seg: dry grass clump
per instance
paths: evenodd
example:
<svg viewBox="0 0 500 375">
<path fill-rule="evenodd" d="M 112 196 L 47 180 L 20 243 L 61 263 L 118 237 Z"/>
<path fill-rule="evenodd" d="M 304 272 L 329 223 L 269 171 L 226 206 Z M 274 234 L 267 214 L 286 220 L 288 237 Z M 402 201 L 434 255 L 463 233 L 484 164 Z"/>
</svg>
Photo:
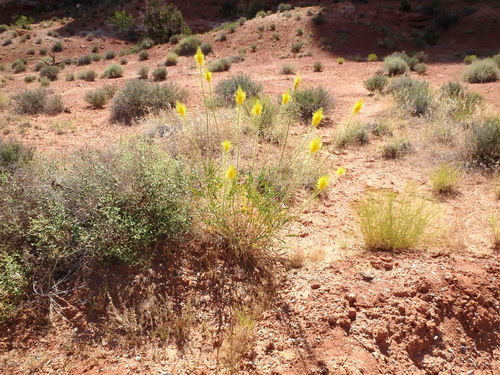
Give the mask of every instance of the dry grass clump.
<svg viewBox="0 0 500 375">
<path fill-rule="evenodd" d="M 291 74 L 295 74 L 295 67 L 293 64 L 287 63 L 283 63 L 279 70 L 279 74 L 283 74 L 287 75 Z"/>
<path fill-rule="evenodd" d="M 459 171 L 451 165 L 447 164 L 441 164 L 430 173 L 430 179 L 432 186 L 433 191 L 438 194 L 449 194 L 453 192 L 456 188 L 460 179 L 461 175 Z"/>
<path fill-rule="evenodd" d="M 440 216 L 441 211 L 433 202 L 418 195 L 414 189 L 406 188 L 401 194 L 388 190 L 378 190 L 370 191 L 354 205 L 359 218 L 359 224 L 365 244 L 370 250 L 380 250 L 389 251 L 413 248 L 426 244 L 435 239 L 439 232 L 435 226 Z"/>
<path fill-rule="evenodd" d="M 178 56 L 176 53 L 172 52 L 166 56 L 165 65 L 168 66 L 174 66 L 176 65 L 178 60 Z"/>
</svg>

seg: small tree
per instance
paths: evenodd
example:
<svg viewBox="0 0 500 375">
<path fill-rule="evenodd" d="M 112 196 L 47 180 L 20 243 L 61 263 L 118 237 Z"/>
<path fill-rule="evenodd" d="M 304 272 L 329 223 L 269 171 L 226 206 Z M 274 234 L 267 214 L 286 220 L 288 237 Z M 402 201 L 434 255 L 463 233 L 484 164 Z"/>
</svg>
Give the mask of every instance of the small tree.
<svg viewBox="0 0 500 375">
<path fill-rule="evenodd" d="M 134 23 L 133 15 L 124 10 L 122 11 L 115 11 L 115 13 L 109 18 L 109 22 L 113 25 L 120 31 L 128 32 L 132 30 Z"/>
<path fill-rule="evenodd" d="M 168 42 L 171 36 L 179 34 L 190 34 L 191 31 L 184 21 L 181 11 L 174 4 L 165 4 L 163 0 L 149 0 L 146 6 L 143 23 L 147 31 L 148 36 L 159 43 L 164 43 Z"/>
</svg>

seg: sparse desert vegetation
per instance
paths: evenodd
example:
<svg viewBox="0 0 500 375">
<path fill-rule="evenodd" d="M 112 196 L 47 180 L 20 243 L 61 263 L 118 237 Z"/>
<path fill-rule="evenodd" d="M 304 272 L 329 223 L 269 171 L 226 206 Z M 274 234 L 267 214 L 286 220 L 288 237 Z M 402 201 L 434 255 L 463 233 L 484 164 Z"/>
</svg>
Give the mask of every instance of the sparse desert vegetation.
<svg viewBox="0 0 500 375">
<path fill-rule="evenodd" d="M 263 1 L 190 2 L 151 0 L 122 3 L 85 1 L 79 7 L 47 3 L 28 12 L 14 1 L 0 7 L 0 374 L 85 373 L 328 374 L 495 374 L 500 373 L 499 347 L 500 207 L 500 110 L 499 57 L 495 39 L 500 10 L 494 1 L 443 2 L 373 1 L 280 4 Z"/>
</svg>

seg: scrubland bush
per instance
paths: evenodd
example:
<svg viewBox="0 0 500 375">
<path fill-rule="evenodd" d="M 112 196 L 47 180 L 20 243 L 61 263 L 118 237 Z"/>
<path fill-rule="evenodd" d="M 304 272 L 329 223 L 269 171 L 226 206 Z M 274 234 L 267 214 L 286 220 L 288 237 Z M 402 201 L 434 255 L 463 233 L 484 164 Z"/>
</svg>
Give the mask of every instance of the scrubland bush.
<svg viewBox="0 0 500 375">
<path fill-rule="evenodd" d="M 87 92 L 84 99 L 88 103 L 95 109 L 99 109 L 103 108 L 106 103 L 108 102 L 109 98 L 105 90 L 99 89 L 97 90 Z"/>
<path fill-rule="evenodd" d="M 209 43 L 205 43 L 201 44 L 201 50 L 204 55 L 208 55 L 208 54 L 212 53 L 213 49 L 212 45 Z"/>
<path fill-rule="evenodd" d="M 378 56 L 375 54 L 373 53 L 368 55 L 367 60 L 369 62 L 374 62 L 378 60 Z"/>
<path fill-rule="evenodd" d="M 174 4 L 163 4 L 156 0 L 152 0 L 147 3 L 143 23 L 146 28 L 148 36 L 156 42 L 159 43 L 165 43 L 169 41 L 172 43 L 172 37 L 183 34 L 185 35 L 190 34 L 191 31 L 184 21 L 183 16 L 179 9 Z"/>
<path fill-rule="evenodd" d="M 25 90 L 11 97 L 14 102 L 14 108 L 19 114 L 34 115 L 44 113 L 52 115 L 62 112 L 64 109 L 60 95 L 48 95 L 47 91 L 42 88 L 31 90 Z"/>
<path fill-rule="evenodd" d="M 462 80 L 471 83 L 481 83 L 492 82 L 497 80 L 499 75 L 499 71 L 497 65 L 493 60 L 489 59 L 483 60 L 477 60 L 475 61 L 463 71 L 462 76 L 461 75 Z"/>
<path fill-rule="evenodd" d="M 470 130 L 467 137 L 467 142 L 468 154 L 470 158 L 477 162 L 487 166 L 497 166 L 500 160 L 500 118 L 491 118 L 480 122 L 473 123 L 470 127 Z"/>
<path fill-rule="evenodd" d="M 337 62 L 340 66 L 341 65 L 345 62 L 345 58 L 341 57 L 337 58 Z"/>
<path fill-rule="evenodd" d="M 188 93 L 172 82 L 166 83 L 162 85 L 150 83 L 143 80 L 134 80 L 126 83 L 117 93 L 114 97 L 111 104 L 111 122 L 120 122 L 129 125 L 134 121 L 142 117 L 148 113 L 171 107 L 175 104 L 176 100 L 184 100 Z"/>
<path fill-rule="evenodd" d="M 404 74 L 409 71 L 409 67 L 406 61 L 401 57 L 390 55 L 391 56 L 387 56 L 384 60 L 384 64 L 383 65 L 384 69 L 389 76 L 400 75 Z"/>
<path fill-rule="evenodd" d="M 429 177 L 431 182 L 432 188 L 433 191 L 438 194 L 448 194 L 454 191 L 457 186 L 460 179 L 460 173 L 457 169 L 452 166 L 448 164 L 441 164 L 436 168 L 432 171 Z"/>
<path fill-rule="evenodd" d="M 163 67 L 158 67 L 152 72 L 152 76 L 155 81 L 162 81 L 166 79 L 167 75 L 167 70 Z"/>
<path fill-rule="evenodd" d="M 90 81 L 90 82 L 95 80 L 96 77 L 97 79 L 97 74 L 94 70 L 90 69 L 90 70 L 83 71 L 78 73 L 77 76 L 78 79 L 81 79 L 86 81 Z"/>
<path fill-rule="evenodd" d="M 323 70 L 323 65 L 321 61 L 316 61 L 313 65 L 313 71 L 316 72 L 322 72 Z"/>
<path fill-rule="evenodd" d="M 103 73 L 102 72 L 101 78 L 108 78 L 110 79 L 119 78 L 123 76 L 124 70 L 119 64 L 115 63 L 113 63 L 107 67 Z"/>
<path fill-rule="evenodd" d="M 149 59 L 149 52 L 146 50 L 144 50 L 139 53 L 139 61 L 144 61 Z"/>
<path fill-rule="evenodd" d="M 366 89 L 372 93 L 378 92 L 381 93 L 387 84 L 388 80 L 389 79 L 385 76 L 379 75 L 374 75 L 374 76 L 364 81 L 364 85 Z"/>
<path fill-rule="evenodd" d="M 409 79 L 400 82 L 403 84 L 396 88 L 392 86 L 391 92 L 400 109 L 411 114 L 413 116 L 420 116 L 429 115 L 434 107 L 434 103 L 428 82 Z"/>
<path fill-rule="evenodd" d="M 464 62 L 467 65 L 473 64 L 471 63 L 477 60 L 477 56 L 475 55 L 467 55 L 466 57 L 465 55 Z"/>
<path fill-rule="evenodd" d="M 26 70 L 26 64 L 22 61 L 18 60 L 12 65 L 13 71 L 16 74 L 21 72 L 25 72 Z"/>
<path fill-rule="evenodd" d="M 304 44 L 303 42 L 296 42 L 292 44 L 291 51 L 294 53 L 299 53 L 302 48 Z"/>
<path fill-rule="evenodd" d="M 419 63 L 415 65 L 414 70 L 420 75 L 424 75 L 426 73 L 427 69 L 427 65 L 423 63 Z"/>
<path fill-rule="evenodd" d="M 77 64 L 75 65 L 79 66 L 88 65 L 92 63 L 93 59 L 92 55 L 89 54 L 87 55 L 82 56 L 77 59 Z"/>
<path fill-rule="evenodd" d="M 295 74 L 295 67 L 293 64 L 287 63 L 285 63 L 281 65 L 279 72 L 279 74 Z"/>
<path fill-rule="evenodd" d="M 63 46 L 61 42 L 60 41 L 56 41 L 52 46 L 51 48 L 51 52 L 58 53 L 58 52 L 62 52 L 63 48 Z"/>
<path fill-rule="evenodd" d="M 56 80 L 60 70 L 57 66 L 44 66 L 44 67 L 40 69 L 40 77 L 46 77 L 50 79 L 52 81 Z"/>
<path fill-rule="evenodd" d="M 190 37 L 183 38 L 179 43 L 175 49 L 174 52 L 179 56 L 185 56 L 194 55 L 196 52 L 198 47 L 202 45 L 202 40 L 193 36 L 188 36 Z"/>
<path fill-rule="evenodd" d="M 166 57 L 165 64 L 167 66 L 174 66 L 176 65 L 178 60 L 178 56 L 176 53 L 172 52 L 173 53 L 169 53 Z"/>
<path fill-rule="evenodd" d="M 322 86 L 312 88 L 298 89 L 293 92 L 292 97 L 292 109 L 294 116 L 304 122 L 309 122 L 313 114 L 321 108 L 323 109 L 324 113 L 328 113 L 328 111 L 334 107 L 334 98 L 331 93 Z"/>
<path fill-rule="evenodd" d="M 42 87 L 46 87 L 50 85 L 51 81 L 48 77 L 44 76 L 39 79 L 39 81 Z"/>
<path fill-rule="evenodd" d="M 380 250 L 389 251 L 413 248 L 428 243 L 436 238 L 439 233 L 436 227 L 441 211 L 433 202 L 418 195 L 414 189 L 408 188 L 400 194 L 389 190 L 377 190 L 371 191 L 354 205 L 359 218 L 359 225 L 366 246 L 371 250 Z"/>
<path fill-rule="evenodd" d="M 105 59 L 108 60 L 112 59 L 116 57 L 116 52 L 114 51 L 107 51 L 105 54 Z"/>
<path fill-rule="evenodd" d="M 411 148 L 411 144 L 408 140 L 402 139 L 396 139 L 398 140 L 391 141 L 384 144 L 381 149 L 383 157 L 389 159 L 394 159 L 399 157 L 409 152 Z"/>
<path fill-rule="evenodd" d="M 31 76 L 25 76 L 24 79 L 25 83 L 31 83 L 35 81 L 36 81 L 37 77 L 33 75 L 29 75 Z"/>
<path fill-rule="evenodd" d="M 140 67 L 137 73 L 140 79 L 148 79 L 149 77 L 149 68 L 145 66 L 141 66 L 143 67 Z"/>
<path fill-rule="evenodd" d="M 222 80 L 216 85 L 215 90 L 216 94 L 224 99 L 228 103 L 234 103 L 235 94 L 239 87 L 241 87 L 248 97 L 254 97 L 259 95 L 263 88 L 262 85 L 255 82 L 247 75 L 239 74 L 228 79 Z"/>
<path fill-rule="evenodd" d="M 54 95 L 47 96 L 46 102 L 44 106 L 44 113 L 48 114 L 49 115 L 56 115 L 64 111 L 65 108 L 62 99 L 61 95 L 57 94 L 52 94 Z"/>
<path fill-rule="evenodd" d="M 214 61 L 209 64 L 208 69 L 212 72 L 218 72 L 227 71 L 230 69 L 231 65 L 231 60 L 227 59 L 219 59 Z"/>
<path fill-rule="evenodd" d="M 70 82 L 75 80 L 75 78 L 74 73 L 68 73 L 70 74 L 66 74 L 65 79 L 66 81 Z"/>
</svg>

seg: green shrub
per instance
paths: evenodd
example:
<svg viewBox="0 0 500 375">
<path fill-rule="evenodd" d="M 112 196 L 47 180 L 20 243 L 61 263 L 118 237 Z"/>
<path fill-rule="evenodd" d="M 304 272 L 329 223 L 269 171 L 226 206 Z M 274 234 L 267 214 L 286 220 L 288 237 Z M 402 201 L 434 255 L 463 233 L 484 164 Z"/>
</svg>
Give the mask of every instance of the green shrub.
<svg viewBox="0 0 500 375">
<path fill-rule="evenodd" d="M 250 45 L 250 51 L 252 52 L 256 52 L 257 46 L 258 45 L 254 43 Z"/>
<path fill-rule="evenodd" d="M 383 157 L 389 159 L 394 159 L 399 157 L 405 154 L 410 151 L 411 147 L 411 143 L 408 141 L 403 139 L 399 139 L 394 141 L 388 142 L 383 145 L 381 149 Z"/>
<path fill-rule="evenodd" d="M 41 77 L 39 80 L 42 87 L 46 87 L 50 85 L 51 81 L 49 77 L 43 76 L 45 77 Z"/>
<path fill-rule="evenodd" d="M 128 63 L 127 59 L 121 59 L 120 62 L 121 65 L 126 65 Z"/>
<path fill-rule="evenodd" d="M 462 76 L 461 75 L 462 80 L 471 83 L 479 83 L 492 82 L 497 80 L 499 75 L 499 71 L 497 65 L 494 61 L 490 59 L 484 60 L 477 60 L 475 61 L 463 71 Z"/>
<path fill-rule="evenodd" d="M 369 54 L 367 60 L 369 62 L 374 62 L 378 60 L 378 56 L 376 54 L 372 53 L 373 54 Z"/>
<path fill-rule="evenodd" d="M 165 67 L 158 67 L 152 72 L 152 76 L 155 81 L 162 81 L 166 79 L 167 75 L 167 71 Z"/>
<path fill-rule="evenodd" d="M 287 63 L 285 63 L 280 67 L 279 74 L 295 74 L 295 67 L 293 64 Z"/>
<path fill-rule="evenodd" d="M 162 85 L 150 83 L 144 80 L 134 80 L 126 83 L 114 97 L 111 106 L 111 122 L 121 122 L 129 125 L 134 121 L 146 115 L 147 113 L 174 106 L 177 100 L 183 101 L 187 96 L 187 92 L 179 88 L 175 83 L 169 82 Z"/>
<path fill-rule="evenodd" d="M 496 63 L 499 68 L 500 66 L 500 53 L 493 55 L 490 59 Z"/>
<path fill-rule="evenodd" d="M 102 89 L 87 92 L 84 99 L 88 103 L 95 109 L 99 109 L 103 108 L 106 103 L 107 103 L 109 99 L 108 95 L 106 91 Z"/>
<path fill-rule="evenodd" d="M 356 203 L 355 207 L 359 220 L 359 224 L 364 241 L 368 249 L 389 251 L 413 248 L 428 243 L 436 238 L 439 233 L 435 226 L 441 212 L 434 203 L 417 195 L 412 189 L 407 189 L 400 194 L 387 190 L 375 190 L 370 192 Z"/>
<path fill-rule="evenodd" d="M 291 51 L 294 53 L 299 53 L 302 48 L 304 44 L 303 42 L 296 42 L 292 44 Z"/>
<path fill-rule="evenodd" d="M 178 56 L 176 53 L 172 52 L 166 56 L 165 65 L 168 66 L 174 66 L 176 65 L 178 60 Z"/>
<path fill-rule="evenodd" d="M 352 124 L 348 123 L 350 124 L 335 134 L 335 138 L 334 142 L 336 147 L 346 147 L 351 144 L 362 144 L 369 143 L 370 139 L 366 126 L 360 123 L 356 123 Z"/>
<path fill-rule="evenodd" d="M 296 36 L 301 36 L 303 35 L 303 31 L 302 28 L 298 27 L 300 28 L 297 28 L 296 32 Z"/>
<path fill-rule="evenodd" d="M 323 70 L 323 65 L 321 61 L 317 61 L 313 64 L 313 68 L 314 72 L 322 72 Z"/>
<path fill-rule="evenodd" d="M 107 51 L 105 54 L 105 59 L 108 60 L 112 59 L 116 57 L 116 52 L 114 51 Z"/>
<path fill-rule="evenodd" d="M 36 52 L 34 48 L 28 48 L 26 53 L 29 55 L 35 55 Z"/>
<path fill-rule="evenodd" d="M 299 89 L 293 92 L 292 97 L 292 102 L 291 106 L 294 116 L 306 123 L 310 122 L 314 113 L 321 108 L 323 108 L 324 113 L 328 113 L 330 109 L 333 109 L 334 105 L 334 99 L 331 93 L 322 86 L 317 86 L 319 87 L 311 88 Z"/>
<path fill-rule="evenodd" d="M 60 41 L 56 41 L 52 46 L 51 48 L 51 52 L 55 53 L 62 52 L 63 48 L 63 46 L 61 42 Z"/>
<path fill-rule="evenodd" d="M 419 63 L 415 65 L 414 70 L 420 75 L 424 75 L 426 73 L 427 69 L 427 65 L 424 63 Z"/>
<path fill-rule="evenodd" d="M 430 114 L 434 107 L 433 99 L 428 82 L 424 81 L 418 81 L 410 79 L 409 81 L 405 81 L 404 85 L 396 89 L 392 87 L 391 92 L 397 103 L 400 109 L 411 114 L 413 116 L 422 116 Z"/>
<path fill-rule="evenodd" d="M 124 70 L 119 64 L 115 63 L 113 63 L 107 67 L 103 73 L 102 72 L 101 78 L 108 78 L 110 79 L 119 78 L 123 76 Z"/>
<path fill-rule="evenodd" d="M 31 83 L 35 81 L 36 81 L 37 77 L 33 75 L 29 75 L 31 76 L 25 76 L 24 79 L 25 83 Z"/>
<path fill-rule="evenodd" d="M 471 124 L 467 139 L 468 156 L 474 160 L 487 166 L 498 165 L 500 158 L 500 118 L 491 118 L 482 122 Z"/>
<path fill-rule="evenodd" d="M 200 47 L 202 43 L 202 40 L 193 36 L 188 36 L 190 37 L 183 38 L 179 43 L 175 49 L 174 52 L 179 56 L 185 56 L 194 55 L 196 52 L 198 47 Z"/>
<path fill-rule="evenodd" d="M 433 191 L 438 194 L 448 194 L 454 191 L 457 186 L 460 179 L 460 172 L 452 166 L 448 164 L 442 164 L 432 171 L 430 175 L 430 179 L 432 186 Z"/>
<path fill-rule="evenodd" d="M 227 34 L 224 32 L 223 32 L 219 34 L 216 39 L 217 42 L 222 42 L 227 40 Z"/>
<path fill-rule="evenodd" d="M 381 93 L 387 84 L 388 80 L 389 79 L 385 76 L 379 75 L 374 75 L 373 77 L 369 78 L 363 82 L 366 89 L 372 93 L 378 92 Z"/>
<path fill-rule="evenodd" d="M 16 60 L 12 65 L 13 71 L 15 74 L 26 71 L 26 63 L 21 60 Z"/>
<path fill-rule="evenodd" d="M 240 74 L 224 80 L 219 81 L 215 88 L 216 94 L 222 98 L 228 103 L 235 103 L 235 94 L 240 86 L 249 98 L 254 97 L 259 95 L 263 88 L 262 85 L 255 82 L 247 75 Z"/>
<path fill-rule="evenodd" d="M 105 58 L 100 54 L 96 53 L 92 53 L 91 56 L 93 61 L 97 62 L 102 60 Z"/>
<path fill-rule="evenodd" d="M 57 66 L 44 66 L 40 71 L 40 77 L 46 77 L 50 79 L 52 81 L 56 80 L 60 70 Z"/>
<path fill-rule="evenodd" d="M 208 55 L 208 54 L 212 53 L 213 49 L 212 45 L 209 43 L 203 43 L 201 46 L 201 50 L 204 55 Z"/>
<path fill-rule="evenodd" d="M 79 66 L 88 65 L 92 63 L 93 59 L 92 55 L 89 54 L 87 55 L 82 56 L 77 59 L 77 64 L 75 65 Z"/>
<path fill-rule="evenodd" d="M 182 14 L 174 4 L 164 4 L 157 0 L 151 0 L 147 2 L 143 23 L 146 29 L 147 35 L 157 43 L 167 43 L 170 39 L 173 36 L 181 34 L 186 35 L 191 33 L 191 31 L 184 21 Z"/>
<path fill-rule="evenodd" d="M 8 25 L 4 24 L 0 24 L 0 33 L 2 33 L 8 30 L 9 29 Z"/>
<path fill-rule="evenodd" d="M 39 50 L 39 54 L 43 56 L 47 55 L 48 51 L 48 49 L 46 48 L 42 48 Z"/>
<path fill-rule="evenodd" d="M 73 59 L 69 58 L 63 58 L 62 61 L 63 64 L 67 65 L 71 65 L 73 63 Z"/>
<path fill-rule="evenodd" d="M 43 112 L 47 97 L 47 90 L 40 88 L 39 89 L 29 90 L 25 90 L 11 97 L 13 99 L 16 112 L 27 115 L 35 115 Z"/>
<path fill-rule="evenodd" d="M 113 25 L 120 31 L 129 32 L 133 29 L 134 23 L 133 15 L 124 10 L 120 11 L 116 10 L 112 16 L 108 18 L 108 21 Z"/>
<path fill-rule="evenodd" d="M 39 71 L 44 67 L 48 65 L 44 62 L 44 61 L 40 61 L 36 63 L 34 69 L 35 71 Z"/>
<path fill-rule="evenodd" d="M 95 80 L 96 77 L 97 79 L 97 74 L 94 70 L 90 69 L 89 70 L 83 71 L 77 74 L 77 78 L 80 79 L 91 82 Z"/>
<path fill-rule="evenodd" d="M 231 61 L 228 59 L 218 59 L 209 64 L 208 69 L 212 72 L 218 72 L 227 71 L 230 69 L 231 65 Z"/>
<path fill-rule="evenodd" d="M 139 61 L 143 61 L 148 60 L 149 56 L 149 52 L 146 50 L 142 50 L 139 54 Z"/>
<path fill-rule="evenodd" d="M 475 55 L 467 55 L 466 57 L 465 55 L 464 62 L 467 65 L 473 64 L 472 63 L 477 60 L 477 56 Z"/>
<path fill-rule="evenodd" d="M 57 94 L 52 95 L 48 96 L 46 102 L 44 106 L 44 113 L 45 113 L 49 115 L 56 115 L 63 112 L 65 109 L 62 99 L 61 95 Z"/>
<path fill-rule="evenodd" d="M 337 62 L 340 66 L 341 65 L 345 62 L 345 58 L 341 57 L 337 58 Z"/>
<path fill-rule="evenodd" d="M 24 165 L 29 162 L 33 160 L 34 152 L 33 148 L 24 146 L 23 144 L 13 140 L 8 141 L 0 139 L 0 173 L 7 171 L 10 172 L 14 171 L 17 168 Z"/>
<path fill-rule="evenodd" d="M 280 33 L 274 33 L 271 35 L 271 39 L 272 41 L 276 41 L 280 40 Z"/>
<path fill-rule="evenodd" d="M 143 67 L 140 67 L 137 73 L 140 79 L 148 79 L 149 77 L 149 68 L 145 66 L 141 66 Z"/>
<path fill-rule="evenodd" d="M 65 80 L 69 82 L 72 81 L 76 80 L 75 79 L 75 77 L 73 73 L 70 73 L 65 76 Z"/>
<path fill-rule="evenodd" d="M 9 38 L 5 40 L 2 44 L 2 46 L 7 46 L 11 44 L 12 44 L 12 39 Z"/>
<path fill-rule="evenodd" d="M 402 58 L 397 56 L 390 55 L 390 56 L 385 57 L 383 66 L 388 75 L 392 76 L 405 74 L 409 70 L 409 66 L 407 62 Z"/>
</svg>

